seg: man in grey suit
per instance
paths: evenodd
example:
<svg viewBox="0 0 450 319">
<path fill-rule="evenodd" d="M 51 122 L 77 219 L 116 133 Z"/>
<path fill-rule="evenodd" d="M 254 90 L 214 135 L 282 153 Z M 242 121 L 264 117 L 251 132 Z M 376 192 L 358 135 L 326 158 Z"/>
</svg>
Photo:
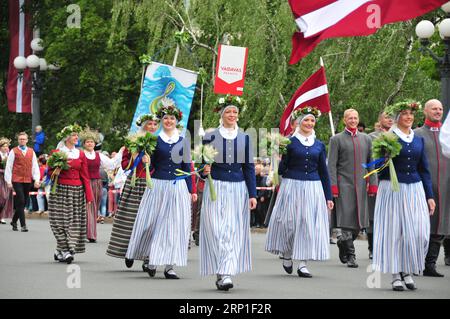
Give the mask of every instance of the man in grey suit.
<svg viewBox="0 0 450 319">
<path fill-rule="evenodd" d="M 370 185 L 368 188 L 366 179 L 363 178 L 367 172 L 361 165 L 371 161 L 371 152 L 372 142 L 370 137 L 364 133 L 358 132 L 359 115 L 357 111 L 353 109 L 347 109 L 344 113 L 345 130 L 331 138 L 329 146 L 328 166 L 331 180 L 333 196 L 335 197 L 336 217 L 336 226 L 342 229 L 342 235 L 338 237 L 339 257 L 342 263 L 346 263 L 349 268 L 357 268 L 354 241 L 357 237 L 361 229 L 369 228 L 369 218 L 367 202 L 367 194 L 375 195 L 377 188 L 377 179 L 375 173 L 370 176 Z"/>
</svg>

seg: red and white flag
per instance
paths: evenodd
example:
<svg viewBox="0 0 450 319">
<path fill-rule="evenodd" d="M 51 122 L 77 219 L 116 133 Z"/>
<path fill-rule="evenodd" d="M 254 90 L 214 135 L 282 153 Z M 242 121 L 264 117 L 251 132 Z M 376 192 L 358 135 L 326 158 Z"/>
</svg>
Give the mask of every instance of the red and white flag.
<svg viewBox="0 0 450 319">
<path fill-rule="evenodd" d="M 8 100 L 8 109 L 10 112 L 25 113 L 31 113 L 32 109 L 31 105 L 32 93 L 31 74 L 29 69 L 24 70 L 23 77 L 18 77 L 18 73 L 13 64 L 14 60 L 18 56 L 22 56 L 26 57 L 32 53 L 30 45 L 32 38 L 32 31 L 30 23 L 31 17 L 29 13 L 24 13 L 22 10 L 26 1 L 27 0 L 9 0 L 9 19 L 10 41 L 10 53 L 8 75 L 6 91 Z"/>
<path fill-rule="evenodd" d="M 295 32 L 292 39 L 292 51 L 290 60 L 290 64 L 294 64 L 307 55 L 324 39 L 339 37 L 366 36 L 374 33 L 382 26 L 386 24 L 413 19 L 437 8 L 449 0 L 289 0 L 290 5 L 300 32 Z"/>
<path fill-rule="evenodd" d="M 280 133 L 285 136 L 289 135 L 292 131 L 290 123 L 291 116 L 294 110 L 308 106 L 317 107 L 322 113 L 327 113 L 331 111 L 327 82 L 324 68 L 323 66 L 306 80 L 297 90 L 291 99 L 282 116 L 280 123 Z"/>
</svg>

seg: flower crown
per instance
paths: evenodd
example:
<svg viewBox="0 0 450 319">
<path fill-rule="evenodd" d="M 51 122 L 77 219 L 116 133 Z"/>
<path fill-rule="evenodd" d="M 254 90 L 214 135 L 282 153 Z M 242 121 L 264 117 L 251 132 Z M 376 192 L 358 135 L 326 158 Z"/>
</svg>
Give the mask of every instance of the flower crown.
<svg viewBox="0 0 450 319">
<path fill-rule="evenodd" d="M 0 147 L 4 146 L 5 145 L 9 146 L 11 142 L 11 140 L 7 138 L 3 137 L 1 138 L 0 139 Z"/>
<path fill-rule="evenodd" d="M 175 105 L 175 103 L 172 99 L 168 98 L 165 98 L 161 99 L 162 106 L 157 110 L 156 115 L 160 120 L 166 115 L 174 115 L 178 122 L 181 121 L 183 114 Z"/>
<path fill-rule="evenodd" d="M 80 138 L 83 142 L 83 143 L 88 140 L 93 140 L 96 144 L 100 142 L 100 136 L 98 131 L 96 130 L 91 130 L 89 126 L 85 126 L 87 127 L 81 131 L 80 134 Z"/>
<path fill-rule="evenodd" d="M 82 131 L 82 127 L 77 124 L 73 124 L 65 127 L 57 134 L 57 139 L 60 140 L 61 140 L 69 136 L 73 133 L 79 133 Z"/>
<path fill-rule="evenodd" d="M 321 115 L 321 111 L 318 108 L 309 106 L 306 106 L 300 109 L 297 109 L 292 113 L 291 118 L 294 121 L 301 117 L 301 116 L 311 114 L 315 117 L 316 121 Z"/>
<path fill-rule="evenodd" d="M 143 114 L 145 115 L 140 116 L 138 120 L 136 121 L 136 125 L 140 127 L 141 126 L 147 121 L 161 122 L 160 121 L 160 119 L 156 116 L 158 115 L 152 114 Z"/>
<path fill-rule="evenodd" d="M 229 94 L 228 94 L 224 97 L 220 97 L 217 101 L 217 105 L 214 109 L 214 112 L 220 112 L 226 107 L 232 105 L 237 107 L 241 113 L 245 111 L 247 106 L 246 101 L 238 96 L 233 96 Z"/>
<path fill-rule="evenodd" d="M 415 101 L 411 100 L 407 100 L 405 101 L 399 102 L 392 105 L 387 106 L 385 109 L 385 113 L 390 116 L 394 116 L 405 110 L 410 110 L 414 112 L 420 111 L 422 107 L 420 103 L 420 102 Z"/>
</svg>

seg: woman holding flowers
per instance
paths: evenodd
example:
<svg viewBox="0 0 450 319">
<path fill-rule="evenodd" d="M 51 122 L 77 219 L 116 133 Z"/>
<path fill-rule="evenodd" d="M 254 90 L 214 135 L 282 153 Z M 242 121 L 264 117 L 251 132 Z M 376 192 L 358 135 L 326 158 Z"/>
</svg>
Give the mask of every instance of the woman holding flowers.
<svg viewBox="0 0 450 319">
<path fill-rule="evenodd" d="M 251 270 L 250 221 L 250 210 L 256 208 L 256 182 L 251 141 L 249 136 L 240 131 L 237 124 L 239 113 L 245 109 L 245 102 L 238 97 L 227 96 L 219 99 L 216 111 L 220 112 L 220 127 L 204 137 L 203 144 L 212 145 L 217 151 L 214 163 L 205 166 L 203 174 L 212 176 L 213 183 L 205 183 L 201 213 L 200 234 L 200 248 L 201 276 L 217 274 L 216 285 L 217 289 L 226 291 L 233 287 L 231 276 Z M 213 195 L 217 195 L 216 200 Z"/>
<path fill-rule="evenodd" d="M 379 185 L 374 214 L 374 240 L 373 263 L 374 270 L 393 274 L 392 287 L 394 291 L 404 291 L 403 282 L 409 290 L 415 290 L 416 286 L 411 275 L 423 271 L 428 246 L 430 227 L 430 220 L 429 215 L 433 214 L 435 207 L 433 197 L 432 184 L 425 151 L 423 138 L 416 135 L 412 129 L 415 114 L 420 108 L 420 103 L 407 101 L 395 104 L 386 108 L 385 112 L 389 115 L 394 117 L 395 121 L 392 131 L 396 138 L 392 139 L 383 135 L 374 141 L 374 156 L 379 157 L 385 157 L 383 168 L 389 166 L 389 169 L 383 169 L 379 175 Z"/>
<path fill-rule="evenodd" d="M 126 259 L 148 259 L 147 271 L 150 277 L 154 277 L 156 273 L 156 266 L 165 265 L 164 275 L 166 279 L 179 279 L 173 266 L 186 266 L 190 232 L 191 200 L 196 201 L 196 194 L 190 194 L 192 189 L 192 180 L 190 176 L 176 181 L 176 173 L 181 170 L 185 172 L 191 172 L 190 143 L 179 135 L 176 125 L 182 118 L 182 113 L 170 98 L 164 98 L 161 106 L 156 114 L 162 123 L 162 129 L 157 140 L 156 147 L 151 155 L 151 163 L 154 170 L 152 177 L 152 185 L 146 189 L 141 201 L 126 254 Z"/>
<path fill-rule="evenodd" d="M 101 153 L 94 151 L 95 146 L 99 141 L 99 133 L 87 127 L 79 134 L 82 141 L 85 155 L 87 159 L 88 169 L 91 187 L 93 193 L 94 199 L 92 202 L 87 205 L 87 239 L 91 242 L 96 242 L 97 236 L 97 228 L 96 228 L 99 209 L 102 197 L 102 188 L 103 190 L 102 180 L 100 174 L 100 166 L 107 170 L 113 170 L 121 164 L 122 148 L 113 160 Z"/>
<path fill-rule="evenodd" d="M 297 271 L 298 276 L 305 278 L 311 278 L 312 276 L 307 268 L 307 260 L 324 260 L 329 259 L 329 232 L 328 211 L 333 209 L 331 185 L 326 163 L 326 149 L 324 144 L 315 138 L 314 129 L 316 122 L 320 115 L 320 111 L 312 107 L 306 107 L 293 112 L 292 117 L 297 126 L 293 135 L 290 139 L 291 143 L 287 145 L 287 149 L 282 158 L 278 172 L 283 177 L 278 195 L 269 224 L 265 250 L 273 254 L 282 255 L 284 270 L 291 275 L 293 271 L 293 260 L 299 260 Z"/>
<path fill-rule="evenodd" d="M 128 268 L 132 267 L 134 260 L 125 257 L 138 210 L 142 197 L 146 188 L 146 167 L 150 160 L 149 156 L 145 155 L 142 156 L 126 147 L 123 151 L 122 160 L 122 169 L 129 173 L 127 178 L 119 201 L 119 205 L 114 220 L 110 240 L 106 254 L 112 257 L 125 259 L 125 263 Z M 160 120 L 153 114 L 144 114 L 137 120 L 136 124 L 139 128 L 138 135 L 145 135 L 147 132 L 154 135 L 159 127 Z"/>
<path fill-rule="evenodd" d="M 57 243 L 54 259 L 58 261 L 70 264 L 73 260 L 76 253 L 85 253 L 86 229 L 86 203 L 92 202 L 93 198 L 89 177 L 86 157 L 83 152 L 75 148 L 78 142 L 78 135 L 82 128 L 76 124 L 65 127 L 57 136 L 60 141 L 57 148 L 49 158 L 48 163 L 49 169 L 48 176 L 51 176 L 54 184 L 48 203 L 50 225 Z"/>
</svg>

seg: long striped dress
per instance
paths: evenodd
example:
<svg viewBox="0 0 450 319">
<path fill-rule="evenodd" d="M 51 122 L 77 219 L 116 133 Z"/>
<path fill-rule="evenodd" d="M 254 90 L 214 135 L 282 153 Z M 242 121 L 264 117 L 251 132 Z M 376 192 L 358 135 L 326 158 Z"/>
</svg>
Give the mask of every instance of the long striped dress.
<svg viewBox="0 0 450 319">
<path fill-rule="evenodd" d="M 200 272 L 202 276 L 218 274 L 223 275 L 234 275 L 252 270 L 251 251 L 249 198 L 256 198 L 256 182 L 251 143 L 249 136 L 239 131 L 230 136 L 221 129 L 217 129 L 213 132 L 208 134 L 204 138 L 204 143 L 213 145 L 218 152 L 214 163 L 211 168 L 211 174 L 217 197 L 216 201 L 212 201 L 210 194 L 210 187 L 208 182 L 205 183 L 200 219 Z"/>
<path fill-rule="evenodd" d="M 8 154 L 0 154 L 0 219 L 8 218 L 12 218 L 13 212 L 13 190 L 9 189 L 5 180 L 4 179 L 4 172 L 6 161 Z"/>
<path fill-rule="evenodd" d="M 393 191 L 390 182 L 389 169 L 384 169 L 379 176 L 380 182 L 375 206 L 374 221 L 374 235 L 373 270 L 395 274 L 400 272 L 411 273 L 418 273 L 425 268 L 425 258 L 428 249 L 430 230 L 430 222 L 427 199 L 433 198 L 433 193 L 427 158 L 425 152 L 423 138 L 411 134 L 410 139 L 405 141 L 403 135 L 397 130 L 393 131 L 402 137 L 398 140 L 402 145 L 402 149 L 399 155 L 393 160 L 399 182 L 400 190 L 397 192 Z"/>
<path fill-rule="evenodd" d="M 186 266 L 190 232 L 191 212 L 191 199 L 190 192 L 192 188 L 192 181 L 190 177 L 174 183 L 176 169 L 180 169 L 186 172 L 190 172 L 191 163 L 190 156 L 190 145 L 183 145 L 185 140 L 176 133 L 170 138 L 162 131 L 151 159 L 154 170 L 152 177 L 153 189 L 146 189 L 141 201 L 125 258 L 132 259 L 148 259 L 149 265 L 169 265 Z M 178 154 L 183 157 L 182 162 L 175 163 L 172 159 L 179 149 Z"/>
<path fill-rule="evenodd" d="M 61 171 L 55 193 L 50 195 L 48 204 L 49 208 L 49 216 L 50 226 L 57 243 L 56 250 L 62 253 L 66 252 L 77 253 L 81 253 L 85 252 L 86 231 L 86 201 L 89 202 L 93 200 L 92 192 L 89 181 L 89 177 L 87 169 L 87 162 L 84 153 L 76 149 L 69 150 L 67 147 L 62 147 L 60 151 L 68 153 L 70 169 Z M 49 175 L 53 171 L 49 169 Z"/>
<path fill-rule="evenodd" d="M 139 207 L 141 200 L 146 188 L 145 171 L 144 167 L 141 162 L 137 167 L 137 175 L 136 182 L 134 187 L 131 186 L 131 182 L 132 178 L 131 174 L 127 177 L 119 202 L 119 204 L 113 223 L 111 235 L 106 254 L 112 257 L 120 258 L 124 259 L 127 251 L 129 242 Z M 125 171 L 132 163 L 132 156 L 129 151 L 125 148 L 122 158 L 122 167 Z"/>
<path fill-rule="evenodd" d="M 288 147 L 287 154 L 283 156 L 279 169 L 279 174 L 283 176 L 279 191 L 270 221 L 266 241 L 265 250 L 276 255 L 281 254 L 285 256 L 291 256 L 295 260 L 324 260 L 329 259 L 329 230 L 328 211 L 325 200 L 332 200 L 331 186 L 326 164 L 326 152 L 324 144 L 317 140 L 311 142 L 311 136 L 308 144 L 303 144 L 303 136 L 296 134 L 291 139 L 291 143 Z"/>
</svg>

